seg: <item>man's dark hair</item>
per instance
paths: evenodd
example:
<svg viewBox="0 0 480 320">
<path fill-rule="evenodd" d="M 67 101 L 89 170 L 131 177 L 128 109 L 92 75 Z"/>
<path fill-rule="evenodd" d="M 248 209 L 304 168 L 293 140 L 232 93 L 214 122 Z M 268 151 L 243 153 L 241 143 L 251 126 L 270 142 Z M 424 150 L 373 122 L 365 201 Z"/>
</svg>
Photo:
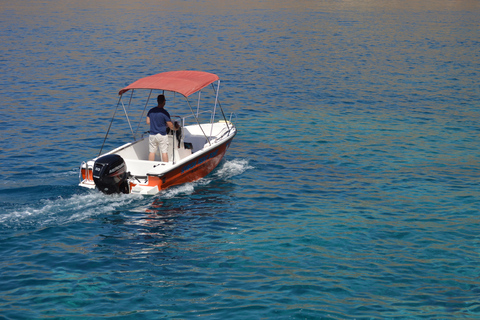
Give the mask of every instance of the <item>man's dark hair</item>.
<svg viewBox="0 0 480 320">
<path fill-rule="evenodd" d="M 158 104 L 160 104 L 166 101 L 165 97 L 162 93 L 161 95 L 158 95 L 157 100 Z"/>
</svg>

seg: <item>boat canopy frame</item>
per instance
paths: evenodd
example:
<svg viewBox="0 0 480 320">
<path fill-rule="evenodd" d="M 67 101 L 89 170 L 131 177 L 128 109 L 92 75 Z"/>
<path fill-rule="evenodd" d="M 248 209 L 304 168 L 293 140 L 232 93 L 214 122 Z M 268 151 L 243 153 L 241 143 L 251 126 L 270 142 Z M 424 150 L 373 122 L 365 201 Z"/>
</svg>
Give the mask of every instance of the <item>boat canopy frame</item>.
<svg viewBox="0 0 480 320">
<path fill-rule="evenodd" d="M 198 71 L 170 71 L 139 79 L 133 83 L 119 91 L 119 98 L 99 153 L 101 155 L 103 149 L 119 107 L 121 105 L 131 131 L 134 141 L 137 141 L 136 137 L 152 94 L 154 90 L 160 90 L 174 93 L 174 99 L 176 99 L 176 93 L 183 95 L 195 120 L 209 144 L 211 146 L 211 138 L 213 130 L 213 124 L 218 106 L 220 110 L 227 127 L 227 131 L 231 131 L 230 122 L 226 117 L 220 102 L 218 98 L 220 86 L 220 80 L 217 75 L 210 73 Z M 199 122 L 201 91 L 211 84 L 215 97 L 215 101 L 210 121 L 211 127 L 210 135 L 207 136 Z M 145 89 L 150 91 L 136 130 L 134 133 L 128 114 L 133 98 L 134 92 L 138 89 Z M 188 97 L 194 93 L 198 93 L 197 106 L 197 112 L 195 113 Z M 128 105 L 126 108 L 122 98 L 127 91 L 131 91 Z M 185 118 L 182 118 L 182 126 L 183 128 Z M 170 84 L 169 79 L 172 81 Z"/>
</svg>

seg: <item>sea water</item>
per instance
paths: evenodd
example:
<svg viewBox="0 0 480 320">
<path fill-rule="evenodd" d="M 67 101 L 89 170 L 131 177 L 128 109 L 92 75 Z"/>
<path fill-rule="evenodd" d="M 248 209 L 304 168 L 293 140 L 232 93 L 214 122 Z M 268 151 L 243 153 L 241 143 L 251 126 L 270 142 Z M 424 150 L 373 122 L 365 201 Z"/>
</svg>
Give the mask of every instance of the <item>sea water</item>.
<svg viewBox="0 0 480 320">
<path fill-rule="evenodd" d="M 9 319 L 395 319 L 471 319 L 480 317 L 479 135 L 480 105 L 480 4 L 477 0 L 377 1 L 149 1 L 39 1 L 2 1 L 0 7 L 0 134 L 0 319 Z M 98 154 L 121 88 L 142 77 L 164 71 L 188 69 L 219 74 L 222 107 L 236 115 L 237 134 L 223 161 L 212 174 L 196 182 L 170 188 L 155 196 L 121 195 L 108 196 L 78 187 L 78 165 Z M 132 138 L 115 122 L 105 148 L 111 148 Z M 167 103 L 166 110 L 175 115 L 174 105 Z"/>
</svg>

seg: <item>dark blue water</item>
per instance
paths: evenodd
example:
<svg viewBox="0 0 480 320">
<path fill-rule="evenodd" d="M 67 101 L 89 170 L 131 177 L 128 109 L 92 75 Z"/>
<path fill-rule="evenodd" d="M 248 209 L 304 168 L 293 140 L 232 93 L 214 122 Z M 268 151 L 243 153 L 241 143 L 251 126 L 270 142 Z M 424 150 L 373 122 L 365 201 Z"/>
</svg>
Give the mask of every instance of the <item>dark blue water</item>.
<svg viewBox="0 0 480 320">
<path fill-rule="evenodd" d="M 451 1 L 262 1 L 258 2 L 190 1 L 29 1 L 0 2 L 0 134 L 0 319 L 192 319 L 467 319 L 480 318 L 480 185 L 480 87 L 480 4 L 477 0 Z M 238 133 L 219 168 L 201 181 L 169 189 L 153 197 L 127 195 L 108 196 L 78 187 L 77 169 L 80 163 L 97 155 L 117 101 L 117 90 L 141 77 L 163 71 L 191 69 L 217 73 L 221 79 L 222 106 L 236 113 Z M 128 138 L 127 134 L 115 129 L 106 147 L 112 147 Z"/>
</svg>

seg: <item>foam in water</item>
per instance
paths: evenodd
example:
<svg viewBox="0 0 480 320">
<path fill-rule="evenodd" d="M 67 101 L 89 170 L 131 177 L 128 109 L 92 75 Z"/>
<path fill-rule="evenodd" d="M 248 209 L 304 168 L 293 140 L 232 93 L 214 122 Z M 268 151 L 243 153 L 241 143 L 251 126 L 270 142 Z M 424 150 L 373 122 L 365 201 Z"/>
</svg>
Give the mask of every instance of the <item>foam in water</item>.
<svg viewBox="0 0 480 320">
<path fill-rule="evenodd" d="M 188 183 L 170 188 L 162 192 L 161 196 L 162 198 L 166 198 L 168 199 L 173 198 L 180 194 L 191 194 L 194 192 L 195 186 L 198 182 L 194 182 L 192 183 Z"/>
<path fill-rule="evenodd" d="M 143 196 L 135 195 L 123 195 L 123 194 L 107 196 L 99 192 L 90 191 L 86 194 L 76 194 L 68 198 L 62 198 L 41 200 L 38 204 L 19 206 L 8 212 L 8 211 L 0 216 L 0 225 L 9 228 L 20 229 L 32 227 L 43 227 L 51 225 L 56 225 L 85 220 L 90 217 L 110 212 L 128 204 Z"/>
<path fill-rule="evenodd" d="M 17 206 L 0 215 L 0 224 L 6 228 L 21 229 L 35 227 L 43 227 L 51 225 L 57 225 L 74 222 L 82 221 L 90 217 L 109 213 L 127 205 L 144 197 L 140 195 L 127 195 L 121 194 L 108 196 L 96 191 L 91 191 L 85 194 L 75 194 L 68 198 L 59 197 L 55 199 L 44 199 L 35 204 L 23 205 Z M 215 179 L 228 179 L 241 174 L 252 167 L 249 165 L 247 160 L 239 159 L 235 159 L 230 161 L 226 161 L 221 168 L 218 169 L 211 178 L 204 178 L 194 182 L 180 185 L 163 191 L 160 196 L 165 199 L 170 199 L 182 194 L 187 195 L 193 194 L 196 186 L 204 186 L 210 183 Z"/>
<path fill-rule="evenodd" d="M 244 173 L 246 170 L 254 168 L 248 164 L 248 160 L 242 159 L 233 159 L 235 160 L 225 162 L 225 163 L 222 168 L 219 169 L 215 174 L 218 178 L 223 179 L 227 179 Z"/>
<path fill-rule="evenodd" d="M 170 199 L 182 194 L 188 195 L 193 194 L 196 186 L 204 186 L 210 183 L 215 179 L 228 179 L 241 174 L 247 170 L 253 168 L 249 165 L 247 160 L 241 159 L 235 159 L 230 161 L 226 161 L 221 168 L 220 168 L 213 174 L 213 178 L 206 177 L 194 182 L 184 184 L 170 188 L 164 191 L 161 195 L 162 198 Z"/>
</svg>

